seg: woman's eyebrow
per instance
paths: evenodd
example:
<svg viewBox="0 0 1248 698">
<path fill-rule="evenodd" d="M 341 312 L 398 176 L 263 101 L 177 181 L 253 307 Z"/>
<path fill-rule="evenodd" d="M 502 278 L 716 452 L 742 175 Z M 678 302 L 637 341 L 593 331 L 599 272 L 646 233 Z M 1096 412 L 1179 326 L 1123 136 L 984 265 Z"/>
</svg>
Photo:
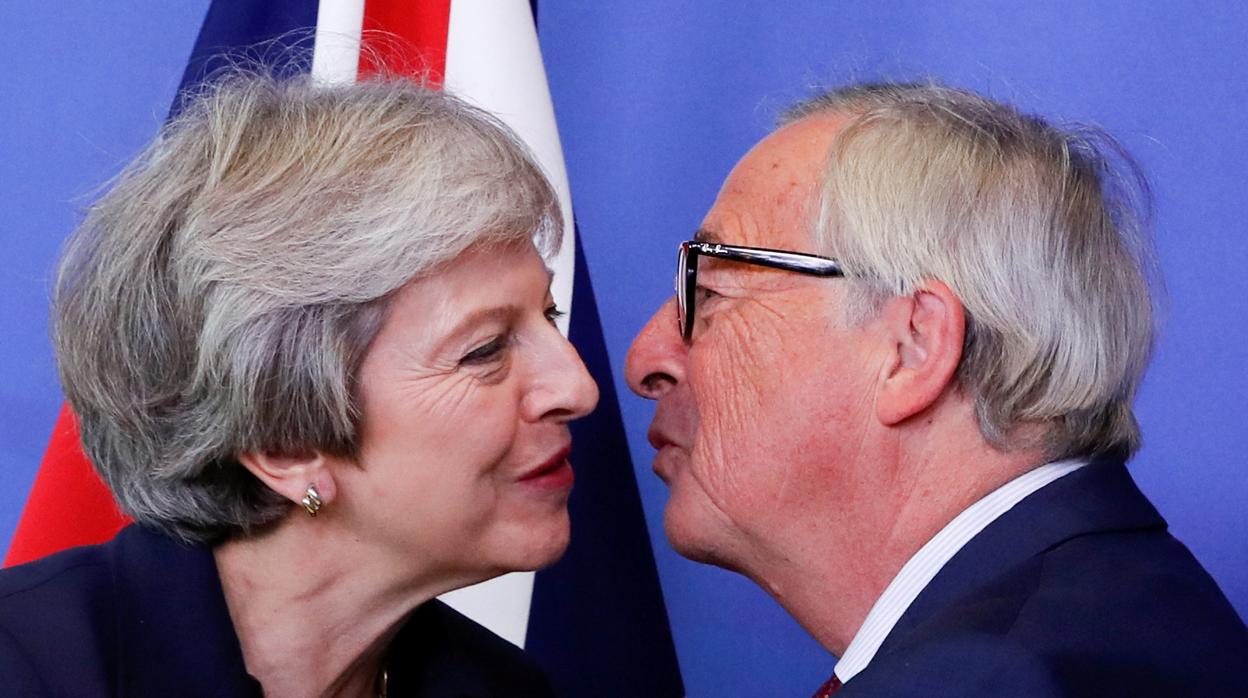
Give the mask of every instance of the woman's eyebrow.
<svg viewBox="0 0 1248 698">
<path fill-rule="evenodd" d="M 446 350 L 448 346 L 470 332 L 479 325 L 489 322 L 504 322 L 518 314 L 521 310 L 519 306 L 511 303 L 487 306 L 472 310 L 457 320 L 446 333 L 443 338 L 436 343 L 434 349 L 434 353 L 440 353 Z"/>
</svg>

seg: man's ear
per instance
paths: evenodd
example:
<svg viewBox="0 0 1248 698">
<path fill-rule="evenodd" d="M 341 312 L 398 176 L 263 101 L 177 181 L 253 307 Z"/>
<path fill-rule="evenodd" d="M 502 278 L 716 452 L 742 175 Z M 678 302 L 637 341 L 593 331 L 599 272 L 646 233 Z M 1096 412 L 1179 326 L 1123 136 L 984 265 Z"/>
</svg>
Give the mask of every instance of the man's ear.
<svg viewBox="0 0 1248 698">
<path fill-rule="evenodd" d="M 290 501 L 300 503 L 309 486 L 314 486 L 322 502 L 331 503 L 336 495 L 336 482 L 328 459 L 321 451 L 307 451 L 289 454 L 272 452 L 246 452 L 239 454 L 238 459 L 243 466 L 268 487 Z"/>
<path fill-rule="evenodd" d="M 922 412 L 935 403 L 953 382 L 962 354 L 965 326 L 964 310 L 960 300 L 943 282 L 931 280 L 910 295 L 889 300 L 880 318 L 893 353 L 881 377 L 883 383 L 876 402 L 877 418 L 885 425 L 892 426 Z"/>
</svg>

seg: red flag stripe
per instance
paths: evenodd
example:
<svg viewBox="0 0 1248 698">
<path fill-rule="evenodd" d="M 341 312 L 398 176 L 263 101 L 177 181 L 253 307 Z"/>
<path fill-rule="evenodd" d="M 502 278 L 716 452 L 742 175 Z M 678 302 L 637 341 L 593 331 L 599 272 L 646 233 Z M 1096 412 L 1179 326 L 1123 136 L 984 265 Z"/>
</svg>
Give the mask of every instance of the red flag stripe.
<svg viewBox="0 0 1248 698">
<path fill-rule="evenodd" d="M 365 0 L 362 42 L 366 50 L 361 53 L 359 71 L 361 77 L 376 74 L 382 66 L 391 74 L 408 75 L 427 75 L 431 87 L 439 87 L 444 79 L 451 0 L 428 0 L 414 4 L 408 0 Z"/>
<path fill-rule="evenodd" d="M 70 547 L 99 543 L 110 539 L 130 521 L 120 512 L 111 494 L 81 451 L 76 420 L 67 404 L 61 410 L 27 502 L 4 562 L 5 566 L 21 564 Z"/>
</svg>

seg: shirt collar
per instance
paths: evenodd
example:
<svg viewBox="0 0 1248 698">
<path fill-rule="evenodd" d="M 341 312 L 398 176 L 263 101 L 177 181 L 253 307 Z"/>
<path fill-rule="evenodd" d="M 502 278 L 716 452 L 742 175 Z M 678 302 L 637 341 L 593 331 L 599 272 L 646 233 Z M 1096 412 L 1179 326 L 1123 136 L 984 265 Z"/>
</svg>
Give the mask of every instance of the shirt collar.
<svg viewBox="0 0 1248 698">
<path fill-rule="evenodd" d="M 867 667 L 886 638 L 915 599 L 948 561 L 977 534 L 1027 496 L 1058 479 L 1087 465 L 1087 460 L 1073 459 L 1049 463 L 1035 468 L 1003 485 L 974 503 L 955 517 L 924 545 L 906 562 L 875 603 L 835 667 L 835 674 L 844 684 Z"/>
</svg>

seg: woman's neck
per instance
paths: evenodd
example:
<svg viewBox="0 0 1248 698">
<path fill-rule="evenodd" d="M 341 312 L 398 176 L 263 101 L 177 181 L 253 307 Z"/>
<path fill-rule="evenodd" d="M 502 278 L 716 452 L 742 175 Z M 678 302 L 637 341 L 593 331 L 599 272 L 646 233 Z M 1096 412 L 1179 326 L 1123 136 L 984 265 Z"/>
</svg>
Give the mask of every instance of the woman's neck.
<svg viewBox="0 0 1248 698">
<path fill-rule="evenodd" d="M 388 646 L 410 611 L 446 589 L 410 570 L 400 570 L 362 542 L 323 522 L 289 517 L 259 536 L 230 540 L 215 547 L 214 554 L 231 619 L 238 636 L 248 672 L 261 682 L 266 696 L 279 698 L 348 697 L 374 696 Z"/>
</svg>

